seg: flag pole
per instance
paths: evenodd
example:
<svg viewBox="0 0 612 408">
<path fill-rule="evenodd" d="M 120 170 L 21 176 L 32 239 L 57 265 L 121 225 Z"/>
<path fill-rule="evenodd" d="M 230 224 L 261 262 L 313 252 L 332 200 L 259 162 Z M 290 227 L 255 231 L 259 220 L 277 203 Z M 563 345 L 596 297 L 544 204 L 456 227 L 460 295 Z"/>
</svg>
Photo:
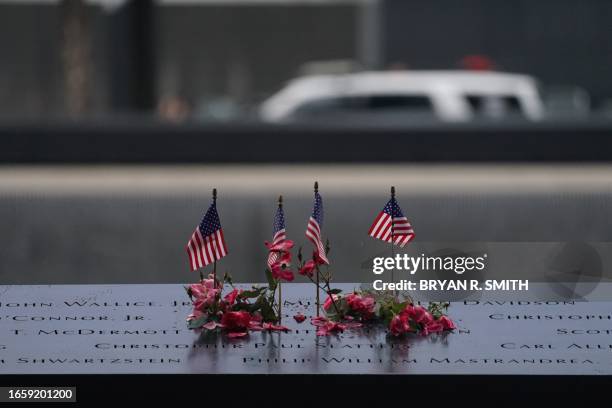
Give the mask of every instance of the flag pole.
<svg viewBox="0 0 612 408">
<path fill-rule="evenodd" d="M 316 314 L 318 318 L 320 315 L 320 292 L 319 287 L 320 283 L 319 276 L 319 266 L 317 261 L 316 264 L 316 269 L 315 267 L 316 273 Z M 314 181 L 314 188 L 315 198 L 318 191 L 318 181 Z"/>
<path fill-rule="evenodd" d="M 217 260 L 215 259 L 213 263 L 213 287 L 216 288 L 217 284 L 217 270 L 216 272 L 217 266 Z M 216 187 L 215 189 L 214 187 L 212 193 L 213 202 L 215 206 L 215 210 L 216 209 L 217 191 Z"/>
<path fill-rule="evenodd" d="M 391 215 L 391 257 L 394 258 L 394 220 L 395 198 L 395 187 L 391 186 L 390 192 L 391 192 L 392 207 L 391 210 L 392 214 Z M 392 268 L 391 273 L 391 279 L 393 283 L 395 283 L 394 276 L 394 271 Z M 394 284 L 393 296 L 396 297 L 396 293 L 395 286 Z"/>
<path fill-rule="evenodd" d="M 278 319 L 279 326 L 282 322 L 282 281 L 283 280 L 279 279 L 278 284 L 278 293 L 279 305 L 278 310 L 279 314 Z M 281 194 L 278 199 L 278 206 L 279 210 L 282 210 L 283 206 L 283 198 Z M 281 266 L 282 268 L 282 263 Z"/>
</svg>

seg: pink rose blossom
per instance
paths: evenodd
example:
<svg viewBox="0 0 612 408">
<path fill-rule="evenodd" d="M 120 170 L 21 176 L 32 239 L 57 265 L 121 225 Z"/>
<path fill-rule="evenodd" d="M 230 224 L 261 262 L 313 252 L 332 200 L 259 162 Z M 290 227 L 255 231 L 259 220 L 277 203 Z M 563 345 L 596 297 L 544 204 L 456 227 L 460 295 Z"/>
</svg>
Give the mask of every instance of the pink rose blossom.
<svg viewBox="0 0 612 408">
<path fill-rule="evenodd" d="M 204 295 L 211 289 L 215 289 L 214 280 L 210 275 L 209 279 L 205 279 L 198 283 L 192 284 L 189 286 L 192 296 L 199 297 Z"/>
<path fill-rule="evenodd" d="M 263 326 L 263 330 L 276 331 L 288 331 L 290 330 L 286 327 L 281 325 L 277 325 L 270 323 L 266 323 L 268 322 L 264 323 L 263 322 L 262 328 Z"/>
<path fill-rule="evenodd" d="M 274 279 L 281 280 L 289 281 L 289 282 L 294 280 L 294 273 L 289 270 L 282 267 L 280 263 L 277 262 L 271 266 L 271 272 Z"/>
<path fill-rule="evenodd" d="M 313 326 L 318 326 L 323 324 L 327 322 L 329 320 L 325 317 L 319 316 L 315 317 L 312 317 L 311 320 L 311 324 L 315 325 Z"/>
<path fill-rule="evenodd" d="M 362 296 L 352 293 L 346 296 L 347 303 L 350 309 L 360 315 L 365 319 L 369 319 L 374 315 L 375 299 L 369 296 Z"/>
<path fill-rule="evenodd" d="M 224 301 L 232 305 L 235 303 L 236 299 L 238 296 L 242 291 L 243 290 L 234 289 L 224 297 Z"/>
<path fill-rule="evenodd" d="M 311 324 L 318 328 L 316 334 L 318 336 L 326 336 L 331 334 L 335 332 L 342 332 L 347 329 L 362 327 L 360 323 L 345 323 L 335 322 L 328 319 L 324 317 L 315 317 L 311 319 Z"/>
<path fill-rule="evenodd" d="M 427 334 L 442 332 L 443 328 L 442 324 L 438 321 L 431 321 L 425 325 L 421 333 L 423 335 L 429 335 Z"/>
<path fill-rule="evenodd" d="M 206 310 L 210 306 L 216 302 L 217 296 L 220 290 L 216 289 L 211 289 L 204 295 L 200 297 L 195 299 L 193 303 L 194 305 L 194 309 L 202 311 Z"/>
<path fill-rule="evenodd" d="M 216 302 L 217 298 L 220 293 L 220 289 L 214 287 L 214 279 L 206 279 L 201 281 L 201 283 L 193 284 L 189 286 L 189 291 L 193 300 L 194 309 L 199 310 L 203 312 L 210 306 Z"/>
<path fill-rule="evenodd" d="M 281 265 L 282 266 L 287 267 L 291 266 L 291 263 L 292 257 L 290 252 L 283 252 L 279 262 Z"/>
<path fill-rule="evenodd" d="M 438 320 L 442 326 L 444 330 L 451 330 L 456 329 L 456 325 L 455 324 L 451 319 L 446 316 L 441 316 Z"/>
<path fill-rule="evenodd" d="M 291 240 L 285 240 L 276 244 L 273 244 L 266 241 L 265 244 L 269 251 L 272 252 L 287 252 L 294 247 L 294 242 Z"/>
<path fill-rule="evenodd" d="M 412 330 L 409 323 L 409 318 L 407 314 L 398 314 L 393 317 L 390 323 L 389 328 L 393 336 L 399 336 L 404 334 Z"/>
<path fill-rule="evenodd" d="M 224 313 L 221 319 L 221 326 L 227 330 L 236 332 L 245 331 L 249 328 L 251 320 L 251 315 L 246 311 L 229 311 Z"/>
<path fill-rule="evenodd" d="M 333 295 L 327 297 L 327 298 L 324 303 L 323 308 L 323 309 L 327 311 L 328 310 L 332 307 L 333 303 L 339 299 L 338 295 L 333 294 Z"/>
<path fill-rule="evenodd" d="M 319 325 L 316 334 L 318 336 L 326 336 L 332 333 L 333 332 L 342 332 L 344 331 L 344 327 L 345 326 L 340 323 L 329 321 L 327 321 L 327 322 L 321 325 Z"/>
<path fill-rule="evenodd" d="M 240 331 L 233 331 L 235 332 L 230 332 L 227 334 L 229 338 L 240 338 L 244 337 L 248 335 L 248 331 L 238 332 Z"/>
<path fill-rule="evenodd" d="M 205 315 L 202 311 L 195 309 L 194 309 L 192 313 L 188 315 L 188 316 L 186 320 L 189 322 L 189 321 L 196 320 Z"/>
<path fill-rule="evenodd" d="M 426 325 L 433 320 L 433 316 L 424 307 L 420 306 L 416 306 L 408 305 L 404 310 L 409 317 L 417 323 L 421 324 Z"/>
<path fill-rule="evenodd" d="M 300 275 L 312 277 L 313 276 L 316 265 L 316 263 L 312 260 L 308 260 L 298 271 Z"/>
<path fill-rule="evenodd" d="M 202 328 L 209 330 L 213 330 L 221 326 L 218 322 L 214 321 L 210 321 L 203 325 Z"/>
</svg>

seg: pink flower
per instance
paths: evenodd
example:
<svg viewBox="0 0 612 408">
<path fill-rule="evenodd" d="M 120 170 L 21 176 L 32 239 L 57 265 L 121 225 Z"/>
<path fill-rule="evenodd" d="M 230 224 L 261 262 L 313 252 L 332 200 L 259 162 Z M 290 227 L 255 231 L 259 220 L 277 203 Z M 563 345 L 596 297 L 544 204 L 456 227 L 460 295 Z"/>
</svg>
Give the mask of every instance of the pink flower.
<svg viewBox="0 0 612 408">
<path fill-rule="evenodd" d="M 326 317 L 319 316 L 311 318 L 311 324 L 318 327 L 319 326 L 325 324 L 328 320 Z"/>
<path fill-rule="evenodd" d="M 338 296 L 338 295 L 333 294 L 335 295 L 328 296 L 324 303 L 323 308 L 326 311 L 330 309 L 335 301 L 337 301 L 339 297 Z M 332 299 L 333 296 L 333 301 Z"/>
<path fill-rule="evenodd" d="M 228 311 L 223 314 L 221 320 L 221 326 L 230 332 L 246 332 L 250 328 L 251 317 L 250 313 L 246 311 Z M 230 337 L 237 337 L 232 335 L 230 333 Z"/>
<path fill-rule="evenodd" d="M 276 244 L 273 244 L 266 241 L 265 244 L 269 251 L 272 252 L 287 252 L 294 247 L 294 242 L 291 240 L 285 240 Z"/>
<path fill-rule="evenodd" d="M 331 322 L 331 321 L 326 323 L 326 324 L 319 327 L 316 333 L 317 336 L 326 336 L 333 332 L 343 332 L 344 328 L 342 324 L 335 322 Z"/>
<path fill-rule="evenodd" d="M 206 292 L 210 289 L 214 289 L 215 288 L 214 279 L 212 275 L 209 275 L 209 278 L 203 280 L 199 283 L 191 284 L 189 287 L 191 291 L 192 295 L 192 296 L 197 297 Z"/>
<path fill-rule="evenodd" d="M 288 331 L 290 330 L 286 327 L 281 325 L 277 325 L 270 323 L 266 323 L 268 322 L 262 324 L 264 325 L 262 326 L 264 330 L 275 331 Z"/>
<path fill-rule="evenodd" d="M 243 290 L 234 289 L 224 297 L 224 301 L 231 305 L 232 305 L 235 303 L 236 299 L 238 296 L 242 291 Z"/>
<path fill-rule="evenodd" d="M 213 330 L 221 326 L 218 322 L 214 321 L 210 321 L 203 325 L 202 328 L 209 330 Z"/>
<path fill-rule="evenodd" d="M 422 306 L 417 306 L 409 305 L 400 313 L 407 314 L 409 318 L 413 320 L 417 323 L 424 325 L 426 325 L 433 320 L 433 316 Z"/>
<path fill-rule="evenodd" d="M 412 330 L 409 323 L 409 318 L 407 314 L 398 314 L 393 317 L 390 323 L 389 328 L 393 336 L 399 336 L 404 334 Z"/>
<path fill-rule="evenodd" d="M 294 274 L 289 269 L 285 269 L 281 264 L 277 262 L 271 266 L 271 272 L 273 277 L 278 280 L 293 281 L 294 279 Z"/>
<path fill-rule="evenodd" d="M 195 299 L 193 303 L 196 310 L 204 311 L 210 306 L 215 303 L 217 299 L 217 296 L 221 290 L 217 289 L 212 289 L 207 292 L 201 296 Z"/>
<path fill-rule="evenodd" d="M 347 303 L 350 309 L 360 315 L 365 319 L 369 319 L 374 315 L 375 299 L 369 296 L 362 296 L 352 293 L 346 296 Z"/>
<path fill-rule="evenodd" d="M 444 330 L 451 330 L 456 329 L 456 325 L 455 324 L 451 319 L 446 316 L 441 316 L 438 320 L 442 326 Z"/>
<path fill-rule="evenodd" d="M 248 331 L 244 331 L 240 332 L 238 331 L 233 331 L 235 332 L 230 332 L 227 334 L 229 338 L 239 338 L 244 337 L 248 335 Z"/>
<path fill-rule="evenodd" d="M 330 321 L 329 319 L 322 317 L 316 317 L 311 320 L 311 322 L 317 329 L 316 336 L 326 336 L 334 332 L 344 332 L 345 326 L 341 323 Z"/>
<path fill-rule="evenodd" d="M 291 261 L 292 257 L 290 252 L 283 252 L 281 257 L 279 261 L 280 264 L 285 267 L 289 267 L 291 265 Z"/>
<path fill-rule="evenodd" d="M 318 336 L 326 336 L 332 333 L 337 332 L 342 332 L 347 329 L 362 327 L 360 323 L 345 323 L 335 322 L 328 319 L 324 317 L 315 317 L 311 319 L 311 324 L 318 328 L 316 334 Z"/>
<path fill-rule="evenodd" d="M 249 323 L 248 329 L 251 330 L 255 331 L 259 331 L 263 330 L 261 319 L 257 319 L 253 317 L 252 317 Z"/>
<path fill-rule="evenodd" d="M 187 319 L 187 322 L 198 319 L 204 315 L 206 314 L 201 311 L 196 309 L 194 309 L 192 313 L 188 315 Z"/>
<path fill-rule="evenodd" d="M 214 279 L 206 279 L 201 281 L 201 283 L 191 284 L 189 287 L 189 293 L 193 299 L 194 309 L 204 312 L 206 309 L 217 301 L 217 298 L 220 293 L 220 289 L 214 287 Z"/>
<path fill-rule="evenodd" d="M 216 327 L 221 327 L 227 330 L 227 334 L 229 338 L 239 338 L 248 335 L 248 330 L 261 330 L 260 320 L 260 316 L 256 315 L 252 315 L 246 311 L 227 311 L 222 315 L 220 324 L 216 324 Z"/>
<path fill-rule="evenodd" d="M 423 328 L 421 332 L 421 334 L 425 336 L 429 334 L 434 333 L 440 332 L 444 330 L 442 324 L 438 321 L 429 321 Z"/>
<path fill-rule="evenodd" d="M 308 260 L 298 271 L 300 275 L 312 277 L 315 269 L 316 267 L 316 262 L 312 260 Z"/>
<path fill-rule="evenodd" d="M 296 322 L 301 323 L 304 321 L 305 321 L 306 318 L 307 317 L 300 313 L 297 313 L 297 314 L 293 316 Z"/>
</svg>

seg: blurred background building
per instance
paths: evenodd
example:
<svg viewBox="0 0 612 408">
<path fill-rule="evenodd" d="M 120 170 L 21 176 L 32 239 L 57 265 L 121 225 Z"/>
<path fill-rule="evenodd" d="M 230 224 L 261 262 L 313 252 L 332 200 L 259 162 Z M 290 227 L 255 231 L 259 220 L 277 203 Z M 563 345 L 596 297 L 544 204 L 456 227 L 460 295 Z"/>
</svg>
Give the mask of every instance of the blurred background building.
<svg viewBox="0 0 612 408">
<path fill-rule="evenodd" d="M 487 0 L 211 0 L 0 0 L 0 277 L 3 283 L 181 282 L 190 280 L 184 247 L 216 187 L 220 190 L 219 210 L 232 255 L 221 263 L 241 281 L 262 281 L 266 254 L 262 241 L 269 238 L 276 197 L 285 193 L 289 235 L 306 246 L 303 230 L 311 208 L 312 182 L 319 179 L 326 206 L 326 232 L 332 241 L 336 277 L 342 281 L 369 280 L 369 259 L 389 249 L 366 236 L 370 221 L 386 202 L 389 185 L 397 185 L 401 205 L 417 231 L 417 240 L 409 251 L 429 251 L 433 242 L 568 241 L 609 241 L 612 235 L 612 142 L 612 3 L 604 0 L 507 1 Z"/>
<path fill-rule="evenodd" d="M 287 81 L 304 74 L 389 69 L 429 70 L 468 69 L 525 73 L 537 79 L 548 109 L 564 114 L 609 113 L 612 95 L 612 80 L 608 74 L 612 60 L 610 19 L 612 4 L 602 0 L 523 1 L 441 0 L 431 3 L 408 0 L 162 0 L 158 1 L 92 0 L 0 1 L 0 36 L 2 55 L 0 66 L 0 111 L 4 117 L 36 117 L 138 113 L 205 120 L 256 120 L 258 104 L 282 88 Z"/>
</svg>

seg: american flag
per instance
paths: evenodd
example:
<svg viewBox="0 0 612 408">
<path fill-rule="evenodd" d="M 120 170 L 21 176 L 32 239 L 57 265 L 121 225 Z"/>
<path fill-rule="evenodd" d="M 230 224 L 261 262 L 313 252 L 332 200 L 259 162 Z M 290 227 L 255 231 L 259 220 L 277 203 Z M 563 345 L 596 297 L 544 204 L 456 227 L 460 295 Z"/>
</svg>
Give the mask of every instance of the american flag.
<svg viewBox="0 0 612 408">
<path fill-rule="evenodd" d="M 369 235 L 375 238 L 388 242 L 393 242 L 393 244 L 403 247 L 414 238 L 415 234 L 411 225 L 407 219 L 403 214 L 395 198 L 391 198 L 374 221 L 369 231 Z"/>
<path fill-rule="evenodd" d="M 283 208 L 279 205 L 274 218 L 273 227 L 273 237 L 271 245 L 275 245 L 284 242 L 286 239 L 285 221 Z M 268 256 L 267 265 L 271 269 L 273 264 L 277 262 L 281 255 L 280 252 L 275 251 L 271 251 Z"/>
<path fill-rule="evenodd" d="M 213 201 L 201 222 L 196 228 L 187 244 L 186 248 L 192 271 L 207 265 L 226 256 L 228 252 L 220 222 L 216 207 L 216 203 Z"/>
<path fill-rule="evenodd" d="M 315 196 L 313 212 L 308 223 L 305 235 L 315 246 L 315 250 L 318 256 L 325 264 L 329 264 L 329 260 L 327 259 L 324 246 L 322 242 L 321 233 L 321 228 L 323 221 L 323 206 L 322 199 L 319 193 L 315 191 Z"/>
</svg>

